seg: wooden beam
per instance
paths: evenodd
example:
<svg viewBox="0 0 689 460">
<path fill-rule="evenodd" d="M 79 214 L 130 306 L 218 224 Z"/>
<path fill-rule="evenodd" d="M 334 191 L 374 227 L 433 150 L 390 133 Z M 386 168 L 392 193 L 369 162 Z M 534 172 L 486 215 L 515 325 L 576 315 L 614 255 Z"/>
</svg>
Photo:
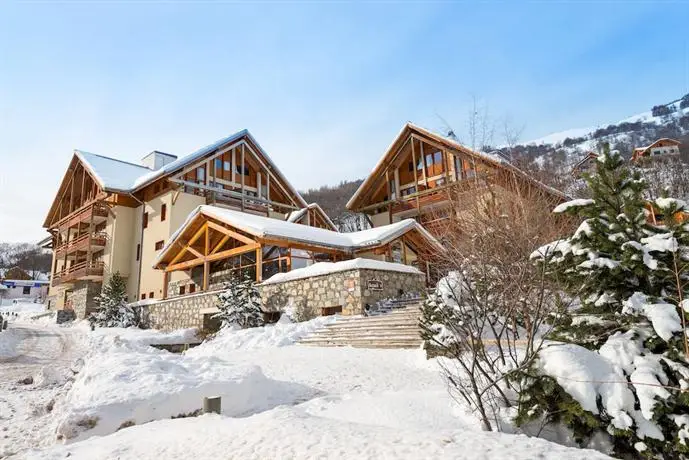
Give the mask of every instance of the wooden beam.
<svg viewBox="0 0 689 460">
<path fill-rule="evenodd" d="M 203 258 L 204 256 L 205 255 L 192 247 L 187 245 L 187 246 L 184 247 L 183 251 L 188 251 L 195 255 L 196 257 Z"/>
<path fill-rule="evenodd" d="M 236 161 L 235 148 L 232 148 L 231 153 L 231 181 L 236 184 L 235 174 L 237 167 Z"/>
<path fill-rule="evenodd" d="M 218 244 L 215 245 L 215 246 L 211 251 L 209 255 L 215 254 L 230 238 L 230 235 L 225 235 Z"/>
<path fill-rule="evenodd" d="M 208 262 L 220 260 L 236 255 L 246 253 L 261 247 L 260 243 L 255 243 L 243 246 L 242 246 L 228 250 L 222 251 L 212 255 L 208 256 L 207 258 Z"/>
<path fill-rule="evenodd" d="M 419 140 L 420 153 L 423 169 L 423 177 L 424 183 L 427 187 L 428 184 L 428 180 L 426 160 L 423 147 L 423 142 Z"/>
<path fill-rule="evenodd" d="M 205 292 L 206 291 L 208 290 L 209 282 L 209 262 L 205 261 L 203 265 L 203 284 L 202 288 Z"/>
<path fill-rule="evenodd" d="M 209 232 L 209 228 L 207 224 L 206 227 L 205 234 L 204 249 L 204 253 L 202 253 L 206 256 L 209 255 L 210 249 Z"/>
<path fill-rule="evenodd" d="M 250 238 L 242 235 L 236 232 L 215 223 L 216 222 L 208 221 L 207 225 L 211 228 L 226 235 L 228 235 L 246 244 L 252 244 L 256 242 Z"/>
</svg>

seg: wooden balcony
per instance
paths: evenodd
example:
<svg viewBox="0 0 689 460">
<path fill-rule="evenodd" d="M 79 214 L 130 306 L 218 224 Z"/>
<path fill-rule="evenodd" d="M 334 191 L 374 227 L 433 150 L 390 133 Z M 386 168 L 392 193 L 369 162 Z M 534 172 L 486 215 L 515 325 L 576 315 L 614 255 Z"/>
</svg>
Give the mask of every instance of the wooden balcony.
<svg viewBox="0 0 689 460">
<path fill-rule="evenodd" d="M 61 221 L 58 225 L 59 230 L 63 231 L 69 228 L 77 226 L 82 223 L 87 223 L 93 221 L 94 225 L 100 223 L 108 219 L 107 218 L 109 213 L 107 205 L 100 202 L 98 202 L 76 211 Z"/>
<path fill-rule="evenodd" d="M 55 250 L 56 258 L 60 259 L 66 255 L 73 254 L 79 251 L 84 252 L 88 252 L 89 246 L 94 252 L 105 247 L 107 240 L 107 234 L 103 232 L 91 234 L 85 234 L 77 238 L 59 245 Z"/>
<path fill-rule="evenodd" d="M 91 262 L 85 261 L 62 270 L 53 274 L 53 286 L 80 280 L 92 280 L 97 281 L 103 279 L 104 269 L 104 262 Z"/>
</svg>

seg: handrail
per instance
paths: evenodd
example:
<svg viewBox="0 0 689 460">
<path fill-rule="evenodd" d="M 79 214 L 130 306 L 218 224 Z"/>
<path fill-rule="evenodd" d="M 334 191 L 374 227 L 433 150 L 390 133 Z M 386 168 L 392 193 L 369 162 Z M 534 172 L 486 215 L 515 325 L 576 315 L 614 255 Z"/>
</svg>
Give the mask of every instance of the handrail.
<svg viewBox="0 0 689 460">
<path fill-rule="evenodd" d="M 108 210 L 108 206 L 101 202 L 94 202 L 94 203 L 74 212 L 71 214 L 66 216 L 54 225 L 58 228 L 69 227 L 68 223 L 75 221 L 81 221 L 83 217 L 87 216 L 90 213 L 101 213 L 99 215 L 103 216 L 107 216 Z"/>
<path fill-rule="evenodd" d="M 95 240 L 102 239 L 107 241 L 108 234 L 104 232 L 97 232 L 91 234 L 87 233 L 74 239 L 64 243 L 56 247 L 55 251 L 59 253 L 72 248 L 79 245 L 85 241 L 89 240 Z"/>
</svg>

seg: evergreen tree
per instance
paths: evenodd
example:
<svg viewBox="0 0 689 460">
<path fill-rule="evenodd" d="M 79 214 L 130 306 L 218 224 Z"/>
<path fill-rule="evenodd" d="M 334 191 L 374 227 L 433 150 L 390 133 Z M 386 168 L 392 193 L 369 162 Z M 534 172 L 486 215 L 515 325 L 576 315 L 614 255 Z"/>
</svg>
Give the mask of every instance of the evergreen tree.
<svg viewBox="0 0 689 460">
<path fill-rule="evenodd" d="M 226 284 L 224 291 L 219 294 L 218 299 L 218 307 L 220 312 L 214 315 L 214 318 L 219 318 L 222 322 L 222 327 L 226 327 L 234 325 L 244 328 L 257 327 L 263 325 L 260 294 L 253 281 L 246 276 L 244 279 L 234 278 Z"/>
<path fill-rule="evenodd" d="M 689 385 L 689 359 L 684 326 L 684 313 L 689 255 L 689 227 L 681 222 L 688 205 L 678 200 L 662 198 L 650 204 L 643 200 L 646 185 L 636 173 L 631 173 L 617 152 L 606 152 L 598 159 L 597 174 L 586 178 L 591 191 L 592 200 L 573 200 L 554 209 L 583 219 L 582 225 L 568 238 L 551 243 L 535 252 L 533 256 L 546 266 L 548 275 L 562 285 L 568 294 L 581 300 L 580 307 L 554 329 L 552 339 L 569 344 L 553 343 L 540 352 L 540 359 L 527 370 L 511 377 L 521 380 L 523 387 L 516 422 L 521 424 L 537 418 L 552 423 L 562 423 L 572 429 L 576 440 L 585 443 L 595 435 L 609 436 L 615 455 L 640 455 L 650 458 L 685 458 L 689 451 L 689 398 L 685 392 Z M 572 362 L 587 377 L 577 381 L 578 389 L 566 375 L 568 364 L 551 367 L 547 356 L 557 356 L 559 364 Z M 650 225 L 647 218 L 651 207 L 663 218 L 663 225 Z M 581 391 L 582 386 L 592 391 Z"/>
<path fill-rule="evenodd" d="M 121 276 L 119 272 L 115 272 L 103 286 L 101 294 L 94 299 L 98 306 L 97 311 L 89 316 L 89 320 L 92 325 L 96 325 L 102 327 L 139 327 L 141 320 L 140 315 L 138 310 L 128 305 L 127 301 L 126 284 L 126 280 Z"/>
</svg>

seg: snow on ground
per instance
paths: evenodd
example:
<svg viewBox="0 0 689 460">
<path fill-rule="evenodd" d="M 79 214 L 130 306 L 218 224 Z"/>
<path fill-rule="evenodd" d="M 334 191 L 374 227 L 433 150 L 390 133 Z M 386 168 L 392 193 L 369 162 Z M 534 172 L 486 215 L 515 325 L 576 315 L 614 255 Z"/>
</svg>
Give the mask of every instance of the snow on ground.
<svg viewBox="0 0 689 460">
<path fill-rule="evenodd" d="M 16 459 L 55 459 L 68 457 L 78 459 L 228 458 L 247 459 L 280 458 L 413 458 L 529 458 L 588 459 L 607 458 L 595 452 L 563 447 L 543 440 L 506 434 L 481 432 L 478 422 L 451 398 L 435 360 L 427 360 L 422 350 L 389 350 L 306 347 L 294 341 L 334 319 L 330 317 L 297 324 L 283 323 L 247 330 L 223 331 L 213 339 L 179 356 L 145 346 L 153 332 L 118 329 L 90 331 L 84 324 L 71 328 L 88 337 L 83 341 L 92 349 L 68 393 L 57 402 L 45 436 L 51 439 L 34 445 L 37 449 L 55 441 L 55 432 L 75 436 L 73 442 L 39 450 L 23 450 Z M 223 414 L 169 420 L 170 416 L 201 409 L 203 396 L 222 396 Z M 112 432 L 131 421 L 137 424 L 109 434 L 78 441 L 93 434 Z M 94 422 L 94 429 L 83 430 Z"/>
<path fill-rule="evenodd" d="M 215 357 L 198 357 L 178 355 L 148 347 L 133 346 L 117 337 L 113 337 L 111 346 L 92 354 L 86 361 L 59 410 L 57 433 L 58 439 L 77 440 L 93 436 L 113 433 L 124 426 L 191 414 L 201 409 L 204 396 L 220 396 L 224 399 L 223 414 L 230 416 L 244 416 L 263 411 L 282 404 L 290 404 L 312 398 L 315 392 L 304 386 L 286 382 L 278 382 L 265 377 L 258 366 L 246 364 L 234 364 Z"/>
<path fill-rule="evenodd" d="M 229 418 L 213 415 L 155 422 L 122 430 L 112 435 L 40 452 L 27 452 L 18 459 L 87 459 L 117 459 L 121 460 L 162 459 L 267 459 L 272 458 L 295 459 L 413 459 L 523 459 L 548 458 L 565 460 L 574 459 L 594 460 L 608 458 L 601 454 L 588 450 L 570 449 L 539 439 L 477 431 L 457 430 L 448 435 L 417 427 L 409 429 L 354 422 L 310 415 L 300 407 L 281 407 L 244 419 Z"/>
<path fill-rule="evenodd" d="M 100 328 L 90 331 L 90 324 L 86 321 L 79 321 L 75 326 L 83 330 L 87 335 L 92 347 L 101 347 L 108 348 L 110 342 L 116 337 L 129 344 L 136 345 L 163 345 L 193 343 L 197 343 L 201 341 L 197 336 L 197 328 L 181 329 L 169 332 L 164 332 L 153 329 L 121 328 Z"/>
<path fill-rule="evenodd" d="M 18 353 L 17 348 L 19 343 L 21 339 L 21 335 L 13 328 L 0 332 L 0 359 L 6 359 L 15 357 Z"/>
</svg>

